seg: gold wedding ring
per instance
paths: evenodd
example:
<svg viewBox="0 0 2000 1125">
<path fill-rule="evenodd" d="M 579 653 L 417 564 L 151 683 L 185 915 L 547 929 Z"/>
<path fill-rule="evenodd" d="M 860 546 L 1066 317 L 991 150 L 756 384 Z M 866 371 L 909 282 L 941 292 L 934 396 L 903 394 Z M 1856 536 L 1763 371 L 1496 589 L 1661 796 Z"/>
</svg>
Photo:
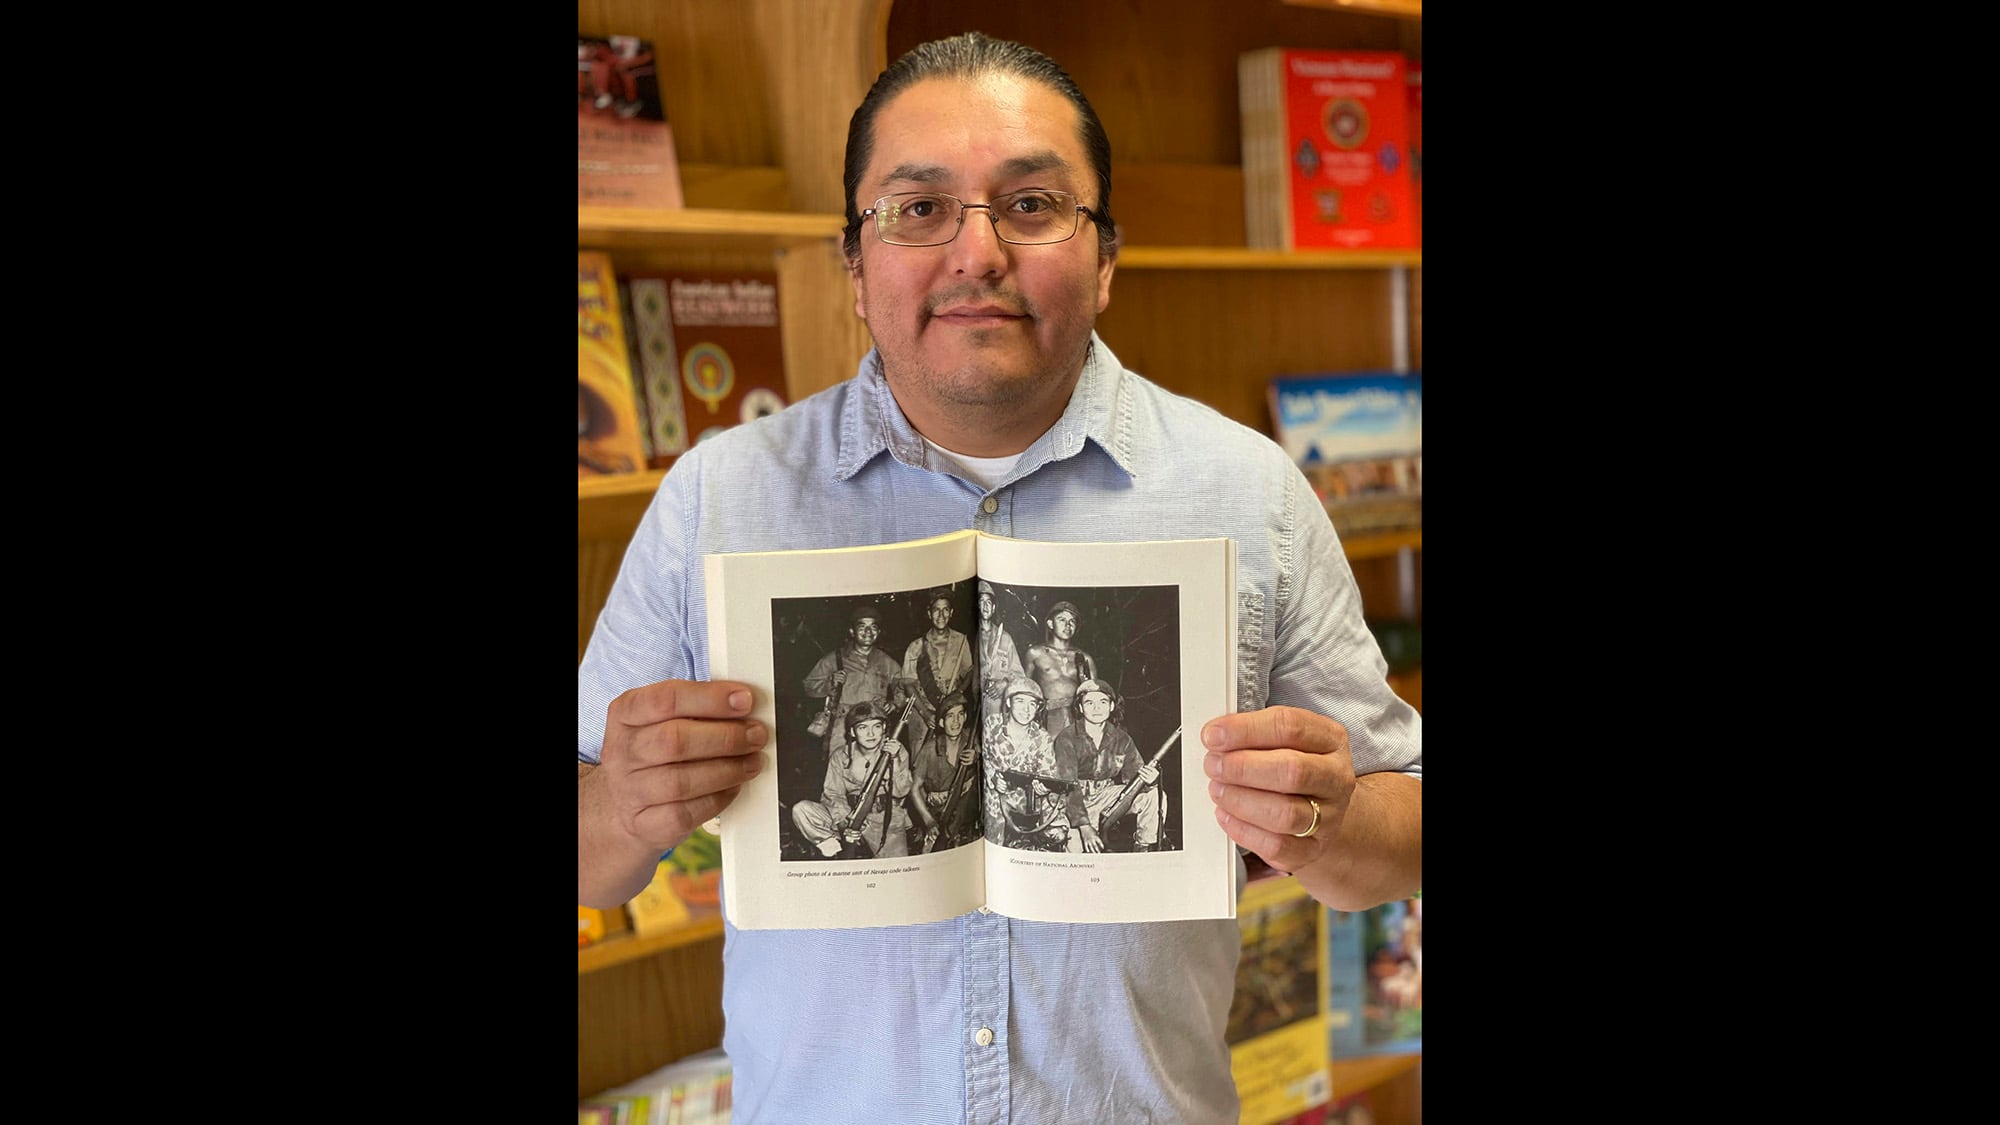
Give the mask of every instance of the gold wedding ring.
<svg viewBox="0 0 2000 1125">
<path fill-rule="evenodd" d="M 1307 830 L 1299 833 L 1291 834 L 1294 838 L 1307 838 L 1313 836 L 1320 819 L 1320 805 L 1316 799 L 1309 796 L 1307 798 L 1312 807 L 1313 814 L 1311 823 Z"/>
</svg>

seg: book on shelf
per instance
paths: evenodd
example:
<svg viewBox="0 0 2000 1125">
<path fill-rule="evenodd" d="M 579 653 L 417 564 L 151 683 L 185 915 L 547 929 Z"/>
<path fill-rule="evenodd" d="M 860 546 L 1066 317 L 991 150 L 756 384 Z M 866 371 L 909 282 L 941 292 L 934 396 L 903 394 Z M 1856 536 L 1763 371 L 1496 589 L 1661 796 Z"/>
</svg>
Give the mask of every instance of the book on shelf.
<svg viewBox="0 0 2000 1125">
<path fill-rule="evenodd" d="M 638 271 L 625 276 L 648 425 L 653 444 L 653 468 L 666 468 L 693 443 L 784 408 L 788 403 L 776 271 Z"/>
<path fill-rule="evenodd" d="M 1011 917 L 1067 923 L 1235 917 L 1236 849 L 1206 808 L 1199 726 L 1235 709 L 1235 542 L 1225 539 L 1115 543 L 1039 542 L 965 531 L 872 547 L 706 555 L 711 675 L 752 685 L 755 715 L 774 732 L 775 765 L 748 781 L 720 820 L 726 917 L 738 928 L 856 927 L 935 922 L 982 908 Z M 931 675 L 904 675 L 908 654 L 936 623 L 927 615 L 944 598 L 952 622 L 977 622 L 981 587 L 1004 609 L 988 626 L 1009 631 L 1025 668 L 996 685 L 989 714 L 975 644 L 965 645 L 951 680 L 964 686 L 937 699 L 934 724 L 914 718 Z M 884 697 L 862 699 L 830 684 L 834 668 L 853 669 L 852 683 Z"/>
<path fill-rule="evenodd" d="M 673 888 L 671 878 L 676 869 L 665 859 L 659 861 L 652 879 L 624 907 L 629 917 L 634 935 L 641 938 L 672 930 L 688 923 L 694 914 Z"/>
<path fill-rule="evenodd" d="M 1246 52 L 1238 57 L 1239 100 L 1247 243 L 1263 249 L 1403 249 L 1418 247 L 1413 212 L 1405 55 L 1391 51 L 1320 50 L 1273 47 Z"/>
<path fill-rule="evenodd" d="M 1422 66 L 1420 60 L 1410 60 L 1407 77 L 1409 93 L 1408 114 L 1409 148 L 1412 191 L 1411 208 L 1416 247 L 1422 248 Z"/>
<path fill-rule="evenodd" d="M 635 387 L 615 275 L 610 256 L 600 251 L 578 250 L 579 357 L 578 362 L 578 478 L 633 472 L 645 467 L 646 459 L 640 437 Z"/>
<path fill-rule="evenodd" d="M 1278 375 L 1266 384 L 1274 438 L 1305 472 L 1338 532 L 1343 536 L 1422 527 L 1422 372 L 1352 371 Z"/>
<path fill-rule="evenodd" d="M 729 1125 L 733 1103 L 733 1066 L 725 1053 L 718 1047 L 667 1064 L 639 1078 L 578 1101 L 579 1123 L 608 1121 L 623 1125 L 650 1125 L 669 1122 L 675 1125 Z"/>
<path fill-rule="evenodd" d="M 600 909 L 578 905 L 578 946 L 582 947 L 603 939 L 606 929 L 604 913 Z"/>
<path fill-rule="evenodd" d="M 1326 911 L 1328 1045 L 1334 1059 L 1422 1050 L 1421 894 L 1358 912 Z"/>
<path fill-rule="evenodd" d="M 1324 910 L 1293 877 L 1260 880 L 1245 887 L 1237 918 L 1242 946 L 1225 1036 L 1241 1106 L 1241 1125 L 1274 1125 L 1331 1100 L 1331 1077 L 1322 985 L 1324 952 L 1321 923 Z"/>
<path fill-rule="evenodd" d="M 703 916 L 713 917 L 719 909 L 720 840 L 705 827 L 697 826 L 688 837 L 658 862 L 653 878 L 625 907 L 635 934 L 642 937 L 673 930 Z"/>
<path fill-rule="evenodd" d="M 651 42 L 628 34 L 577 38 L 578 205 L 676 209 L 685 206 L 672 130 L 658 88 L 658 62 Z"/>
<path fill-rule="evenodd" d="M 638 393 L 641 430 L 647 440 L 648 467 L 665 469 L 688 448 L 690 442 L 679 384 L 678 358 L 662 279 L 627 275 L 623 284 L 631 357 Z"/>
</svg>

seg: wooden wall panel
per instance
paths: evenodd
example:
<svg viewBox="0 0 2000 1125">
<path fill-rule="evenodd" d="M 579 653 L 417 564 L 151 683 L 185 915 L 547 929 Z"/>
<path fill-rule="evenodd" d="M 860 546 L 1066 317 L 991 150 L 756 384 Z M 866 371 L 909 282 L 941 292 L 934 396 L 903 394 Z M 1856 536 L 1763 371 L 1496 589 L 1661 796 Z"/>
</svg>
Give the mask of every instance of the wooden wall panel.
<svg viewBox="0 0 2000 1125">
<path fill-rule="evenodd" d="M 1124 364 L 1166 388 L 1204 401 L 1231 418 L 1267 434 L 1271 432 L 1264 390 L 1269 377 L 1281 373 L 1389 368 L 1394 360 L 1389 270 L 1323 271 L 1234 270 L 1200 271 L 1121 269 L 1114 275 L 1111 304 L 1097 321 L 1100 334 Z"/>
</svg>

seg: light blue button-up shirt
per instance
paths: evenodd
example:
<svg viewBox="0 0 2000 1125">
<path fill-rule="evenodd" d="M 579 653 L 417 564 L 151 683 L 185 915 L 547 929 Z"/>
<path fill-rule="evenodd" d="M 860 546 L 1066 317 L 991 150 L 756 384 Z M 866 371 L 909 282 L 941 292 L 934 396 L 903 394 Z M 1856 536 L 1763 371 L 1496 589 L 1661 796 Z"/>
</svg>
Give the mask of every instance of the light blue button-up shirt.
<svg viewBox="0 0 2000 1125">
<path fill-rule="evenodd" d="M 579 760 L 598 760 L 608 703 L 625 689 L 663 679 L 709 679 L 703 554 L 873 545 L 969 528 L 1032 540 L 1089 541 L 1231 537 L 1238 542 L 1238 702 L 1243 711 L 1286 703 L 1329 716 L 1347 727 L 1356 774 L 1394 769 L 1421 778 L 1421 718 L 1385 686 L 1386 664 L 1364 623 L 1358 591 L 1331 524 L 1303 476 L 1271 439 L 1127 371 L 1097 337 L 1067 410 L 991 492 L 957 475 L 926 444 L 897 407 L 871 351 L 853 379 L 697 445 L 675 463 L 638 527 L 579 669 Z M 734 1066 L 734 1121 L 836 1125 L 1234 1123 L 1239 1113 L 1224 1036 L 1240 942 L 1233 920 L 1120 924 L 1039 924 L 976 911 L 941 923 L 840 930 L 725 930 L 723 1045 Z"/>
</svg>

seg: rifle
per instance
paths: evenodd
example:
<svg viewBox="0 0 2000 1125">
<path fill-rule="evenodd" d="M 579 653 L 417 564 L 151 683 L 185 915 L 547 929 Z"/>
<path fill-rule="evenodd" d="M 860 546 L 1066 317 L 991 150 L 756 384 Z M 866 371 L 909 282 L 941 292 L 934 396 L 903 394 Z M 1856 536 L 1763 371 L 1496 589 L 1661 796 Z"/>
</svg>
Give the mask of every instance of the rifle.
<svg viewBox="0 0 2000 1125">
<path fill-rule="evenodd" d="M 1110 826 L 1128 812 L 1144 784 L 1141 778 L 1136 777 L 1122 788 L 1117 797 L 1100 817 L 1097 828 L 1100 835 L 1108 833 Z M 1174 742 L 1178 740 L 1182 732 L 1181 728 L 1177 728 L 1145 764 L 1156 765 Z"/>
<path fill-rule="evenodd" d="M 914 706 L 914 700 L 907 702 L 895 730 L 884 739 L 878 760 L 863 787 L 848 823 L 843 828 L 843 858 L 874 858 L 875 848 L 868 845 L 864 835 L 860 841 L 850 844 L 845 840 L 844 831 L 864 829 L 866 820 L 876 802 L 887 797 L 889 789 L 887 782 L 892 755 L 888 748 L 890 742 L 898 741 Z M 890 814 L 885 811 L 884 838 L 886 839 Z"/>
<path fill-rule="evenodd" d="M 947 798 L 939 815 L 938 821 L 925 844 L 923 850 L 927 855 L 950 834 L 950 828 L 962 814 L 964 800 L 970 796 L 971 788 L 967 787 L 961 792 L 960 788 L 970 767 L 969 763 L 961 762 L 954 770 L 947 793 Z M 969 731 L 965 737 L 971 738 Z"/>
</svg>

